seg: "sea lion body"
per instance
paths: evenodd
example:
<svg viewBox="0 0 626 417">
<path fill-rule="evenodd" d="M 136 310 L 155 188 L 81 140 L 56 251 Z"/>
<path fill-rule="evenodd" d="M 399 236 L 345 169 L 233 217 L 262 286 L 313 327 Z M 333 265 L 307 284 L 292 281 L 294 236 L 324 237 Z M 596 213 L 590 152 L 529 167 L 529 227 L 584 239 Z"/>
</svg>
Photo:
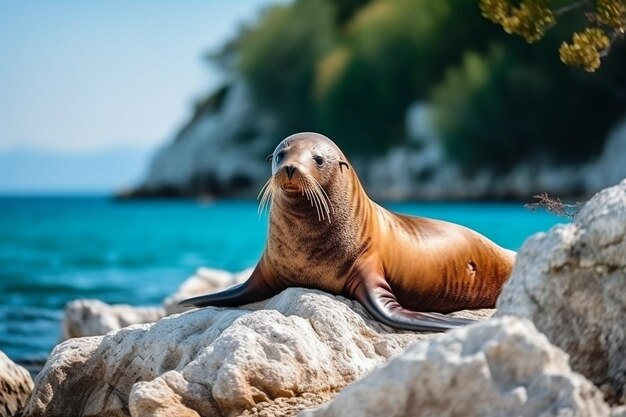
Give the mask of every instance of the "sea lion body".
<svg viewBox="0 0 626 417">
<path fill-rule="evenodd" d="M 440 314 L 463 309 L 494 307 L 502 286 L 510 274 L 514 260 L 514 253 L 500 247 L 483 236 L 465 227 L 441 221 L 392 213 L 370 200 L 340 149 L 326 137 L 311 133 L 304 133 L 291 136 L 280 143 L 273 154 L 272 175 L 263 194 L 264 202 L 270 204 L 267 245 L 258 264 L 249 280 L 230 289 L 182 301 L 183 305 L 236 306 L 270 297 L 288 287 L 298 286 L 317 289 L 359 300 L 375 318 L 386 324 L 403 329 L 440 331 L 466 324 L 468 320 L 451 318 Z"/>
<path fill-rule="evenodd" d="M 514 256 L 496 245 L 486 238 L 467 228 L 454 224 L 436 220 L 395 215 L 388 213 L 395 217 L 386 231 L 402 242 L 395 247 L 380 248 L 383 265 L 389 283 L 400 304 L 406 308 L 446 313 L 462 309 L 489 308 L 494 307 L 502 285 L 510 274 Z M 383 241 L 390 241 L 387 236 Z"/>
</svg>

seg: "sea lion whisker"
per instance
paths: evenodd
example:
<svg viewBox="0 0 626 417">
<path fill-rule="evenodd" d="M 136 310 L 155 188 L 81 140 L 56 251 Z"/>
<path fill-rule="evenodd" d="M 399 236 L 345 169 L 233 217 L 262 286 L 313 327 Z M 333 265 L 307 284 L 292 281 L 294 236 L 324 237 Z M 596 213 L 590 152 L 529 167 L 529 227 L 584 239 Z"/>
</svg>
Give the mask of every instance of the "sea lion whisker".
<svg viewBox="0 0 626 417">
<path fill-rule="evenodd" d="M 264 192 L 269 185 L 272 180 L 272 177 L 270 177 L 262 187 L 257 196 L 257 200 L 260 200 Z"/>
<path fill-rule="evenodd" d="M 315 208 L 318 215 L 318 221 L 321 221 L 320 216 L 320 209 L 318 205 L 318 203 L 313 194 L 313 191 L 307 178 L 300 177 L 299 181 L 302 189 L 303 189 L 306 194 L 307 200 L 311 202 L 311 206 Z"/>
<path fill-rule="evenodd" d="M 317 194 L 321 204 L 322 204 L 327 216 L 329 223 L 331 223 L 331 220 L 330 213 L 332 205 L 330 204 L 330 200 L 326 192 L 325 191 L 321 186 L 317 180 L 313 179 L 313 183 L 316 189 Z"/>
<path fill-rule="evenodd" d="M 330 200 L 326 192 L 323 188 L 315 178 L 312 178 L 315 186 L 323 199 L 325 208 L 327 212 L 328 213 L 329 213 L 332 206 L 330 203 Z"/>
<path fill-rule="evenodd" d="M 263 211 L 268 211 L 268 207 L 270 200 L 271 202 L 271 198 L 273 191 L 273 181 L 266 189 L 263 195 L 260 206 L 261 213 L 265 212 Z"/>
<path fill-rule="evenodd" d="M 324 214 L 326 210 L 324 206 L 325 202 L 323 202 L 318 190 L 315 186 L 315 181 L 313 178 L 313 182 L 308 183 L 309 188 L 315 202 L 315 205 L 318 212 L 318 222 L 326 219 Z"/>
<path fill-rule="evenodd" d="M 318 216 L 318 221 L 320 221 L 320 219 L 321 215 L 319 206 L 315 196 L 312 190 L 308 184 L 307 183 L 307 187 L 308 199 L 309 199 L 311 203 L 311 207 L 314 207 Z"/>
<path fill-rule="evenodd" d="M 262 216 L 264 212 L 266 207 L 265 194 L 262 200 L 260 201 L 257 212 L 257 214 L 260 218 Z"/>
<path fill-rule="evenodd" d="M 322 201 L 318 191 L 314 189 L 313 193 L 314 193 L 318 207 L 319 207 L 321 215 L 320 214 L 321 219 L 319 220 L 325 220 L 326 218 L 326 214 L 327 212 L 324 206 L 324 202 Z"/>
<path fill-rule="evenodd" d="M 311 203 L 311 207 L 315 207 L 318 217 L 318 221 L 321 221 L 323 217 L 323 214 L 319 205 L 319 203 L 309 182 L 304 183 L 307 193 L 307 198 Z"/>
<path fill-rule="evenodd" d="M 312 208 L 314 205 L 314 204 L 311 197 L 309 188 L 308 187 L 304 180 L 300 177 L 299 179 L 299 183 L 301 187 L 303 197 L 304 196 L 306 196 L 307 200 L 310 201 Z"/>
<path fill-rule="evenodd" d="M 305 196 L 305 191 L 304 183 L 301 177 L 299 177 L 298 180 L 301 190 L 301 195 L 304 196 Z M 307 199 L 308 201 L 308 196 Z"/>
<path fill-rule="evenodd" d="M 309 188 L 312 197 L 312 201 L 315 203 L 315 207 L 318 217 L 318 221 L 322 221 L 322 210 L 320 206 L 319 198 L 315 193 L 314 189 Z"/>
<path fill-rule="evenodd" d="M 311 205 L 311 207 L 315 207 L 315 203 L 313 198 L 311 194 L 311 190 L 310 190 L 307 185 L 306 192 L 306 196 L 308 201 L 310 201 Z"/>
<path fill-rule="evenodd" d="M 275 186 L 274 177 L 271 177 L 265 184 L 262 188 L 257 199 L 261 198 L 260 199 L 259 207 L 258 208 L 257 213 L 260 217 L 267 208 L 268 214 L 271 209 L 271 199 Z"/>
<path fill-rule="evenodd" d="M 267 193 L 265 199 L 263 203 L 263 210 L 268 214 L 271 212 L 272 202 L 273 188 L 271 188 Z"/>
<path fill-rule="evenodd" d="M 263 186 L 260 191 L 257 197 L 257 200 L 259 200 L 259 203 L 257 211 L 257 215 L 261 216 L 261 214 L 263 210 L 264 201 L 266 193 L 267 188 L 268 188 L 271 181 L 271 177 Z"/>
<path fill-rule="evenodd" d="M 273 178 L 269 188 L 270 188 L 270 190 L 267 195 L 266 199 L 265 204 L 268 214 L 270 214 L 272 210 L 273 204 L 273 197 L 277 186 L 277 179 Z"/>
<path fill-rule="evenodd" d="M 334 212 L 334 208 L 330 199 L 330 198 L 326 192 L 321 185 L 318 184 L 320 189 L 322 192 L 327 202 L 329 213 L 332 212 Z"/>
</svg>

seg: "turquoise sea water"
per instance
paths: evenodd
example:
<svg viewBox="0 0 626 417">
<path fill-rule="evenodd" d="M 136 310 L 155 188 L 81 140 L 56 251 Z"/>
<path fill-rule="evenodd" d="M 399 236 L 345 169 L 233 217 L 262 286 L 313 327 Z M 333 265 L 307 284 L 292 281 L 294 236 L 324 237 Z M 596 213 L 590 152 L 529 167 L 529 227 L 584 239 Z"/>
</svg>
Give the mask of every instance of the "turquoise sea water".
<svg viewBox="0 0 626 417">
<path fill-rule="evenodd" d="M 15 359 L 41 359 L 47 356 L 60 337 L 60 321 L 65 303 L 76 298 L 97 298 L 109 303 L 127 303 L 145 306 L 158 304 L 201 265 L 235 271 L 254 265 L 263 249 L 266 230 L 266 219 L 257 217 L 255 201 L 222 201 L 210 204 L 188 201 L 156 201 L 118 202 L 105 197 L 0 197 L 0 349 Z M 385 205 L 394 211 L 446 220 L 462 224 L 481 232 L 502 246 L 517 250 L 528 236 L 565 220 L 543 212 L 530 212 L 520 203 L 397 203 Z"/>
</svg>

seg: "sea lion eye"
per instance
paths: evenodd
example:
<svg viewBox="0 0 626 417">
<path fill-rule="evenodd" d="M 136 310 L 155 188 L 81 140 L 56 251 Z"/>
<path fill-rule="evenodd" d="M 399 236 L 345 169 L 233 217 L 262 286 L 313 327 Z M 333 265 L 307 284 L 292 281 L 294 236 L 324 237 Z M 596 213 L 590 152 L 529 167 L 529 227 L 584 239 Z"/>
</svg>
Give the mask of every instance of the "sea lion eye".
<svg viewBox="0 0 626 417">
<path fill-rule="evenodd" d="M 315 161 L 318 166 L 322 166 L 324 162 L 324 160 L 321 156 L 315 155 L 317 156 L 313 156 L 314 161 Z"/>
<path fill-rule="evenodd" d="M 284 151 L 280 151 L 273 157 L 274 161 L 277 165 L 283 160 L 284 156 Z"/>
</svg>

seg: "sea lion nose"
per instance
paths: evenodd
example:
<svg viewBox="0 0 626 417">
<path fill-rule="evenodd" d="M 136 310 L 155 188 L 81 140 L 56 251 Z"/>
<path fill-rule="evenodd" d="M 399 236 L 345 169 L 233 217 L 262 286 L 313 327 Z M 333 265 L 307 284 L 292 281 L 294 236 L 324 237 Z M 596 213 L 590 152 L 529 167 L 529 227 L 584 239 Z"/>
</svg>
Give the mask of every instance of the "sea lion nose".
<svg viewBox="0 0 626 417">
<path fill-rule="evenodd" d="M 284 167 L 287 173 L 289 179 L 292 179 L 292 177 L 295 171 L 296 171 L 296 167 L 292 165 L 288 165 Z"/>
</svg>

